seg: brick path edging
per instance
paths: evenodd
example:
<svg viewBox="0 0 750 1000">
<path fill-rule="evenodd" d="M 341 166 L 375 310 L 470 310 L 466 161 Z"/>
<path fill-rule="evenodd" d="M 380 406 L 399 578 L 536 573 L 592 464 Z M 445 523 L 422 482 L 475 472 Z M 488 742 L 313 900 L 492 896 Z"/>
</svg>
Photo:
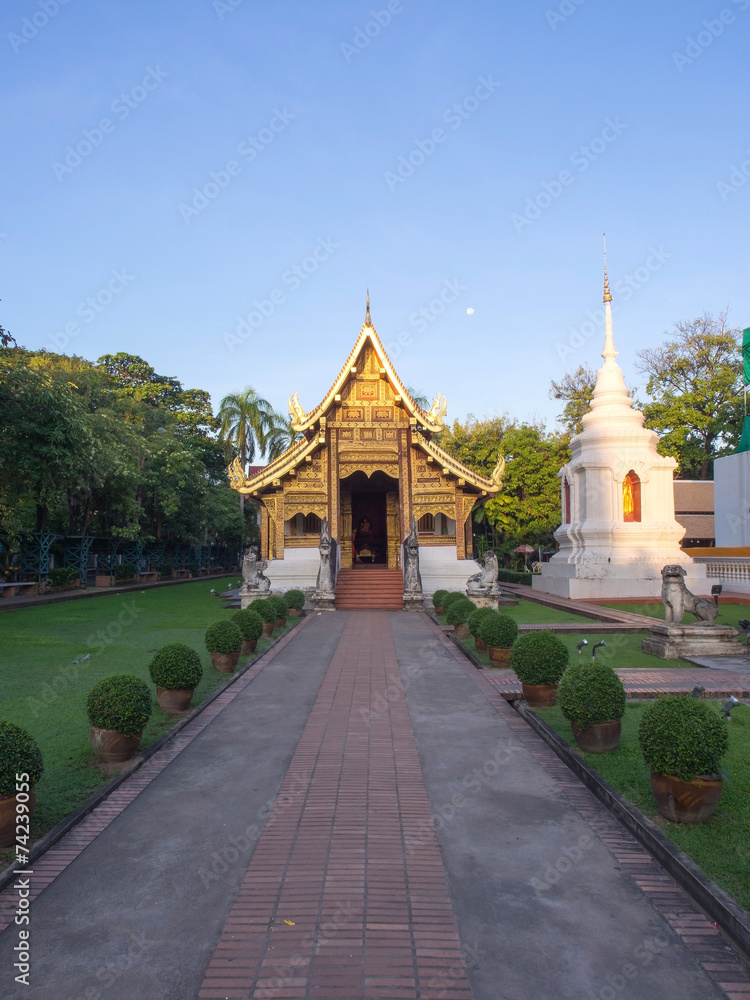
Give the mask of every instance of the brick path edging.
<svg viewBox="0 0 750 1000">
<path fill-rule="evenodd" d="M 750 959 L 750 915 L 735 902 L 732 897 L 706 876 L 698 866 L 669 840 L 648 817 L 643 814 L 606 781 L 596 770 L 574 752 L 565 741 L 525 704 L 519 703 L 513 706 L 519 714 L 561 760 L 565 763 L 608 810 L 646 849 L 719 927 L 746 958 Z"/>
</svg>

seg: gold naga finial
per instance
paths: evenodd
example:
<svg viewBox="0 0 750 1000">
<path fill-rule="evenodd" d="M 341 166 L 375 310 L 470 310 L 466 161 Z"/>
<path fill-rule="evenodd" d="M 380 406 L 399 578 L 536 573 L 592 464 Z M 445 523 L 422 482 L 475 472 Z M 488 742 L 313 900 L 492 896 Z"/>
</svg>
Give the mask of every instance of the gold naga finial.
<svg viewBox="0 0 750 1000">
<path fill-rule="evenodd" d="M 239 491 L 245 484 L 247 480 L 245 470 L 240 460 L 239 456 L 236 456 L 232 463 L 228 467 L 227 472 L 231 488 Z"/>
<path fill-rule="evenodd" d="M 299 391 L 297 391 L 289 398 L 289 414 L 292 419 L 292 427 L 296 430 L 296 425 L 301 424 L 306 415 L 299 401 Z"/>
<path fill-rule="evenodd" d="M 502 489 L 506 466 L 506 461 L 504 457 L 500 455 L 496 466 L 490 478 L 494 486 L 498 489 Z"/>
<path fill-rule="evenodd" d="M 372 327 L 371 315 L 370 310 L 370 306 L 369 285 L 367 288 L 366 311 L 365 326 Z"/>
<path fill-rule="evenodd" d="M 443 426 L 443 418 L 447 413 L 447 399 L 439 393 L 436 396 L 431 408 L 427 415 L 433 423 L 441 427 Z"/>
<path fill-rule="evenodd" d="M 603 235 L 604 245 L 604 294 L 603 301 L 604 303 L 611 302 L 612 298 L 609 285 L 607 269 L 606 248 L 606 234 Z"/>
</svg>

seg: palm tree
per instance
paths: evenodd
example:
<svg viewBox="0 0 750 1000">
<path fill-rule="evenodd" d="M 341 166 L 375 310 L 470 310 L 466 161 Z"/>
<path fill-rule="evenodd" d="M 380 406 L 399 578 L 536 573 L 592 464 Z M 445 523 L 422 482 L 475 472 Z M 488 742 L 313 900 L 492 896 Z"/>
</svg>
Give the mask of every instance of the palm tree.
<svg viewBox="0 0 750 1000">
<path fill-rule="evenodd" d="M 425 396 L 423 392 L 410 386 L 406 386 L 406 390 L 416 404 L 418 406 L 426 412 L 430 412 L 431 404 L 427 396 Z"/>
<path fill-rule="evenodd" d="M 292 426 L 292 417 L 274 411 L 271 415 L 271 422 L 264 440 L 265 449 L 269 461 L 273 461 L 282 454 L 297 441 L 302 437 L 301 433 L 294 430 Z"/>
<path fill-rule="evenodd" d="M 256 389 L 248 385 L 241 392 L 229 394 L 222 399 L 219 407 L 218 416 L 220 423 L 220 438 L 228 458 L 232 451 L 237 452 L 245 472 L 248 462 L 253 460 L 257 449 L 261 454 L 265 449 L 266 435 L 273 423 L 273 410 L 270 403 L 259 395 Z M 240 505 L 244 510 L 244 497 L 240 493 Z"/>
</svg>

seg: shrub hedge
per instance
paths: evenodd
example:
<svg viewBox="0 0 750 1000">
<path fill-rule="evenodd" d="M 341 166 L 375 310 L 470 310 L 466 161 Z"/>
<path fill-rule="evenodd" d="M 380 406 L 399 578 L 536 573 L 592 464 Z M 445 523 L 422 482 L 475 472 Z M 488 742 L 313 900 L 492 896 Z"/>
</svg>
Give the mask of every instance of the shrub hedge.
<svg viewBox="0 0 750 1000">
<path fill-rule="evenodd" d="M 472 636 L 478 637 L 478 629 L 482 620 L 487 617 L 495 613 L 492 608 L 486 607 L 481 608 L 475 608 L 474 612 L 469 617 L 467 623 Z"/>
<path fill-rule="evenodd" d="M 610 666 L 599 663 L 578 662 L 568 666 L 559 683 L 557 704 L 567 719 L 585 728 L 595 724 L 621 719 L 625 711 L 626 693 L 620 678 Z"/>
<path fill-rule="evenodd" d="M 152 694 L 146 683 L 133 675 L 122 674 L 105 678 L 96 684 L 89 693 L 86 705 L 89 721 L 92 726 L 116 732 L 126 736 L 132 736 L 143 730 L 152 713 Z"/>
<path fill-rule="evenodd" d="M 0 796 L 12 796 L 16 794 L 16 774 L 28 774 L 28 782 L 31 787 L 38 782 L 44 770 L 43 758 L 39 747 L 34 739 L 24 728 L 3 719 L 0 723 Z"/>
<path fill-rule="evenodd" d="M 154 684 L 165 689 L 195 689 L 200 682 L 203 672 L 200 658 L 197 652 L 183 643 L 172 643 L 161 648 L 152 659 L 149 665 L 149 673 Z"/>
<path fill-rule="evenodd" d="M 284 594 L 284 599 L 287 609 L 293 609 L 301 611 L 304 606 L 306 598 L 304 592 L 298 589 L 291 589 Z"/>
<path fill-rule="evenodd" d="M 240 629 L 231 621 L 223 620 L 215 623 L 206 630 L 205 637 L 205 644 L 208 652 L 227 655 L 241 650 L 243 639 Z"/>
<path fill-rule="evenodd" d="M 523 585 L 532 586 L 533 574 L 526 572 L 522 572 L 503 569 L 498 570 L 498 580 L 511 583 L 515 583 Z"/>
<path fill-rule="evenodd" d="M 638 739 L 644 757 L 651 771 L 661 775 L 673 775 L 684 781 L 690 781 L 698 775 L 716 775 L 720 773 L 721 758 L 727 752 L 729 743 L 727 726 L 714 705 L 688 696 L 664 696 L 649 704 L 644 711 L 639 728 Z"/>
<path fill-rule="evenodd" d="M 432 601 L 435 608 L 444 608 L 444 600 L 448 593 L 448 591 L 444 589 L 438 589 L 432 596 Z"/>
<path fill-rule="evenodd" d="M 518 626 L 515 620 L 509 616 L 493 610 L 490 615 L 485 616 L 480 623 L 478 637 L 486 643 L 488 647 L 504 649 L 511 648 L 518 637 Z"/>
<path fill-rule="evenodd" d="M 567 647 L 563 641 L 548 630 L 529 632 L 520 637 L 513 643 L 510 659 L 510 665 L 521 682 L 529 685 L 546 684 L 558 684 L 568 664 L 569 655 Z"/>
<path fill-rule="evenodd" d="M 231 620 L 239 629 L 242 635 L 243 641 L 251 641 L 260 639 L 263 631 L 263 619 L 249 607 L 245 609 L 238 611 L 232 616 Z"/>
<path fill-rule="evenodd" d="M 273 622 L 277 619 L 276 610 L 267 597 L 253 602 L 251 606 L 252 610 L 261 617 L 264 622 Z"/>
<path fill-rule="evenodd" d="M 475 605 L 467 598 L 463 595 L 462 599 L 456 599 L 451 601 L 446 610 L 447 622 L 455 627 L 466 624 L 470 615 L 476 610 Z"/>
<path fill-rule="evenodd" d="M 266 599 L 276 611 L 275 620 L 281 619 L 286 617 L 288 609 L 285 600 L 280 596 L 272 595 Z"/>
</svg>

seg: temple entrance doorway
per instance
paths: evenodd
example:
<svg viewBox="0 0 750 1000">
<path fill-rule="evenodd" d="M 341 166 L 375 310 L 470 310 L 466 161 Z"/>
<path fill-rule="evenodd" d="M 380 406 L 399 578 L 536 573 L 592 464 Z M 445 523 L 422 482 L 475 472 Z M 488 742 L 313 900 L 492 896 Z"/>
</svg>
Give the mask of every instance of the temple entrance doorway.
<svg viewBox="0 0 750 1000">
<path fill-rule="evenodd" d="M 369 477 L 365 471 L 357 471 L 341 481 L 341 564 L 343 568 L 365 569 L 374 567 L 400 569 L 399 550 L 400 522 L 398 481 L 381 471 L 376 471 Z"/>
</svg>

